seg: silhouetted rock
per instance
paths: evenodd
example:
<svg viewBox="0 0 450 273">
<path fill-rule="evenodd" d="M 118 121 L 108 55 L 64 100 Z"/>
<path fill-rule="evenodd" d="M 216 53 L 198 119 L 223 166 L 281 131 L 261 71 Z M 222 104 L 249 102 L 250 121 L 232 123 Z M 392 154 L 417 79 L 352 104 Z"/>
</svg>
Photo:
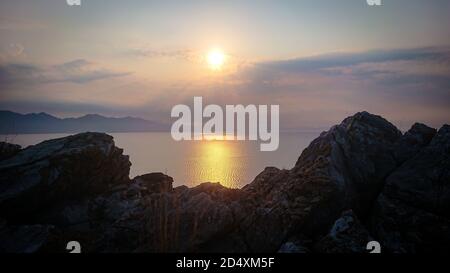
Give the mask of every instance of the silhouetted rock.
<svg viewBox="0 0 450 273">
<path fill-rule="evenodd" d="M 345 209 L 353 209 L 358 215 L 363 216 L 368 213 L 374 200 L 378 195 L 384 183 L 386 176 L 396 168 L 397 164 L 394 155 L 395 144 L 402 136 L 401 132 L 390 123 L 384 119 L 366 112 L 362 112 L 346 119 L 339 125 L 324 133 L 310 144 L 301 155 L 293 171 L 301 177 L 305 176 L 312 184 L 321 183 L 327 183 L 335 195 L 333 203 L 335 216 Z"/>
<path fill-rule="evenodd" d="M 417 154 L 421 149 L 428 145 L 436 134 L 437 130 L 429 127 L 423 124 L 417 123 L 412 126 L 412 128 L 405 133 L 400 139 L 395 150 L 395 157 L 400 164 L 411 158 Z"/>
<path fill-rule="evenodd" d="M 323 133 L 304 150 L 293 169 L 285 170 L 268 167 L 249 184 L 241 189 L 229 189 L 217 183 L 205 183 L 193 188 L 184 186 L 173 188 L 173 179 L 161 173 L 146 174 L 130 180 L 128 176 L 130 163 L 108 134 L 87 133 L 44 142 L 20 151 L 14 156 L 0 162 L 0 217 L 8 222 L 0 227 L 1 251 L 12 252 L 43 251 L 55 252 L 64 251 L 68 241 L 80 241 L 84 252 L 254 252 L 278 252 L 285 253 L 324 252 L 367 253 L 366 246 L 370 240 L 378 240 L 388 252 L 450 252 L 450 187 L 449 183 L 450 127 L 445 125 L 439 132 L 417 123 L 404 135 L 390 123 L 381 117 L 362 112 L 346 119 L 340 124 Z M 10 239 L 20 235 L 22 239 L 15 246 Z M 45 232 L 51 226 L 51 232 Z"/>
<path fill-rule="evenodd" d="M 0 212 L 3 217 L 15 220 L 19 222 L 36 218 L 43 209 L 51 210 L 58 206 L 63 206 L 72 202 L 91 197 L 106 191 L 115 185 L 129 181 L 128 174 L 131 165 L 127 156 L 122 155 L 122 150 L 114 146 L 113 138 L 105 134 L 93 133 L 86 133 L 58 139 L 46 141 L 40 144 L 26 148 L 11 158 L 0 162 Z"/>
<path fill-rule="evenodd" d="M 427 146 L 420 150 L 417 154 L 402 165 L 386 179 L 386 184 L 382 193 L 377 200 L 372 225 L 376 236 L 381 239 L 382 244 L 391 252 L 405 252 L 409 253 L 422 252 L 450 252 L 450 130 L 450 126 L 446 125 L 440 129 Z"/>
<path fill-rule="evenodd" d="M 46 244 L 47 244 L 50 236 L 51 226 L 41 225 L 7 226 L 6 223 L 0 223 L 0 252 L 15 253 L 33 253 L 38 251 Z"/>
<path fill-rule="evenodd" d="M 175 188 L 172 194 L 163 193 L 159 194 L 153 194 L 147 200 L 145 217 L 146 229 L 145 233 L 149 236 L 146 250 L 145 248 L 140 251 L 163 252 L 191 252 L 214 251 L 215 246 L 221 248 L 213 243 L 215 238 L 219 238 L 223 235 L 224 236 L 238 226 L 238 222 L 233 214 L 233 203 L 237 202 L 239 190 L 228 189 L 219 184 L 205 183 L 193 188 L 181 187 Z"/>
<path fill-rule="evenodd" d="M 323 253 L 362 253 L 366 252 L 366 247 L 368 242 L 373 241 L 369 233 L 366 229 L 360 222 L 355 214 L 351 210 L 343 213 L 341 217 L 336 221 L 328 234 L 324 238 L 320 240 L 316 246 L 316 250 Z"/>
<path fill-rule="evenodd" d="M 21 146 L 20 145 L 12 144 L 4 142 L 0 142 L 0 161 L 3 160 L 7 159 L 15 155 L 21 150 Z"/>
<path fill-rule="evenodd" d="M 158 193 L 171 192 L 173 189 L 172 185 L 173 183 L 173 178 L 170 177 L 161 173 L 150 173 L 152 174 L 147 174 L 134 178 L 134 180 L 142 185 L 151 193 Z"/>
</svg>

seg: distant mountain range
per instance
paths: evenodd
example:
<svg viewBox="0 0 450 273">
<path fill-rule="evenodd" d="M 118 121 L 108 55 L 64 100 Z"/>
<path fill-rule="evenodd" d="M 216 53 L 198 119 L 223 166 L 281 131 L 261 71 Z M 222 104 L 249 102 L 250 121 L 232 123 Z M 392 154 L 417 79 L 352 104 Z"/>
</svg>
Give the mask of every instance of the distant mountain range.
<svg viewBox="0 0 450 273">
<path fill-rule="evenodd" d="M 90 114 L 77 118 L 60 118 L 44 113 L 21 114 L 9 111 L 0 111 L 0 134 L 15 134 L 38 133 L 74 133 L 91 131 L 92 132 L 146 132 L 167 131 L 169 127 L 160 123 L 139 118 L 131 117 L 115 118 L 102 116 L 97 114 Z"/>
</svg>

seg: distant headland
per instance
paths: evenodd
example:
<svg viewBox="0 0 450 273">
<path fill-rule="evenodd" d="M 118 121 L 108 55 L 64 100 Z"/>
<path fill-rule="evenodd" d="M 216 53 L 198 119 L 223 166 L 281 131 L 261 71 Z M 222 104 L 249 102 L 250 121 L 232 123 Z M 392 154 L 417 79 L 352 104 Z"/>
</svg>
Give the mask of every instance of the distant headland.
<svg viewBox="0 0 450 273">
<path fill-rule="evenodd" d="M 158 122 L 146 120 L 141 118 L 133 117 L 123 117 L 119 118 L 102 116 L 97 114 L 90 114 L 75 118 L 59 118 L 43 112 L 39 113 L 22 114 L 9 111 L 0 111 L 0 134 L 22 134 L 45 133 L 74 133 L 90 131 L 103 132 L 154 132 L 169 131 L 169 126 Z"/>
</svg>

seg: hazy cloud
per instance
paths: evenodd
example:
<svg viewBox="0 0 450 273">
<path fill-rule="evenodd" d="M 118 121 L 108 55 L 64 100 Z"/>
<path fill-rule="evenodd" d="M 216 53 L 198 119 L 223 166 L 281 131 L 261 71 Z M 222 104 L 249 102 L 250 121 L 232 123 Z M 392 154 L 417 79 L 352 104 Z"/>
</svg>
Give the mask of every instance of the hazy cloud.
<svg viewBox="0 0 450 273">
<path fill-rule="evenodd" d="M 235 95 L 250 102 L 264 99 L 266 103 L 278 102 L 281 106 L 284 126 L 301 126 L 316 122 L 320 125 L 332 120 L 334 116 L 346 116 L 358 111 L 366 110 L 384 115 L 403 122 L 423 120 L 423 112 L 427 113 L 427 121 L 438 125 L 450 121 L 442 113 L 449 114 L 450 92 L 450 48 L 431 48 L 384 50 L 373 50 L 365 52 L 338 54 L 328 54 L 312 57 L 270 61 L 256 63 L 232 77 L 231 81 L 238 83 L 223 91 L 229 97 Z"/>
<path fill-rule="evenodd" d="M 129 55 L 137 57 L 156 58 L 173 58 L 190 61 L 197 59 L 199 54 L 195 51 L 190 49 L 165 50 L 159 50 L 143 47 L 139 48 L 136 48 L 132 49 L 127 52 Z"/>
<path fill-rule="evenodd" d="M 298 92 L 310 88 L 321 88 L 333 81 L 332 86 L 342 83 L 363 83 L 375 85 L 385 88 L 397 88 L 401 85 L 410 86 L 414 84 L 414 88 L 420 88 L 421 84 L 424 92 L 432 87 L 449 90 L 450 82 L 450 48 L 425 48 L 386 50 L 373 50 L 365 52 L 334 54 L 327 54 L 318 56 L 285 60 L 279 60 L 257 63 L 234 76 L 234 80 L 247 84 L 246 89 L 256 93 L 269 93 L 275 90 L 290 90 L 290 92 Z"/>
<path fill-rule="evenodd" d="M 126 76 L 130 74 L 129 72 L 119 72 L 97 67 L 94 63 L 88 61 L 83 59 L 80 59 L 72 61 L 63 64 L 54 66 L 54 71 L 57 76 L 53 80 L 57 82 L 71 82 L 80 84 L 103 79 L 121 77 Z"/>
<path fill-rule="evenodd" d="M 4 44 L 0 45 L 0 62 L 7 62 L 11 60 L 17 60 L 17 58 L 26 56 L 25 55 L 25 47 L 20 43 L 11 43 L 7 44 Z"/>
<path fill-rule="evenodd" d="M 259 63 L 258 66 L 270 69 L 273 69 L 286 72 L 308 72 L 339 67 L 347 67 L 367 63 L 379 63 L 399 61 L 430 61 L 450 63 L 450 48 L 436 48 L 430 47 L 428 48 L 402 49 L 386 50 L 373 50 L 364 52 L 352 53 L 340 53 L 328 54 L 310 57 L 286 60 L 274 61 Z"/>
<path fill-rule="evenodd" d="M 80 84 L 88 83 L 94 81 L 110 78 L 122 77 L 131 74 L 126 72 L 119 72 L 99 67 L 98 67 L 93 63 L 83 59 L 80 59 L 57 65 L 51 66 L 39 66 L 31 64 L 17 64 L 11 63 L 0 65 L 0 86 L 5 86 L 29 84 L 39 84 L 62 83 L 64 82 Z"/>
<path fill-rule="evenodd" d="M 405 130 L 413 121 L 421 121 L 436 126 L 448 121 L 450 96 L 450 71 L 449 50 L 440 48 L 418 48 L 420 49 L 385 50 L 340 54 L 330 54 L 306 58 L 254 63 L 231 75 L 210 79 L 210 81 L 162 82 L 147 82 L 135 77 L 126 78 L 120 85 L 114 85 L 101 83 L 97 86 L 68 86 L 75 89 L 65 88 L 65 95 L 55 99 L 54 93 L 49 92 L 41 98 L 49 101 L 44 103 L 29 99 L 27 103 L 15 92 L 11 92 L 10 99 L 2 102 L 3 107 L 14 109 L 22 105 L 24 109 L 45 109 L 51 112 L 63 113 L 69 111 L 82 114 L 95 112 L 107 115 L 117 114 L 139 116 L 165 123 L 170 123 L 170 110 L 173 105 L 181 103 L 190 104 L 194 95 L 205 96 L 205 103 L 224 104 L 279 104 L 281 108 L 281 127 L 285 129 L 323 127 L 337 123 L 344 117 L 363 110 L 380 114 L 394 121 L 400 121 L 399 125 Z M 0 84 L 21 82 L 36 83 L 58 82 L 81 83 L 112 77 L 122 76 L 127 74 L 100 68 L 96 64 L 84 59 L 81 59 L 48 67 L 40 67 L 27 64 L 11 64 L 0 66 Z M 80 105 L 79 101 L 90 102 Z M 175 52 L 167 55 L 175 57 Z M 48 91 L 45 85 L 43 93 Z"/>
</svg>

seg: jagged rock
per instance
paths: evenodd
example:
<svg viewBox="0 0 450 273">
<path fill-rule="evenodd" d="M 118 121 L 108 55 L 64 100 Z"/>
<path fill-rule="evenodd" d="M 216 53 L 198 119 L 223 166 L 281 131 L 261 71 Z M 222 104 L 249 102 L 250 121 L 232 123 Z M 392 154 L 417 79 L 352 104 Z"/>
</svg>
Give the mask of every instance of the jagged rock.
<svg viewBox="0 0 450 273">
<path fill-rule="evenodd" d="M 5 218 L 19 222 L 24 220 L 29 221 L 35 217 L 36 213 L 46 208 L 53 209 L 57 206 L 100 194 L 106 191 L 115 185 L 128 182 L 130 164 L 128 156 L 122 155 L 122 150 L 114 146 L 113 138 L 105 134 L 95 133 L 85 133 L 63 138 L 46 141 L 40 144 L 26 148 L 11 158 L 0 162 L 0 213 Z"/>
<path fill-rule="evenodd" d="M 395 144 L 403 134 L 393 125 L 381 117 L 364 112 L 360 112 L 344 120 L 341 124 L 322 134 L 305 149 L 298 161 L 293 171 L 297 173 L 312 184 L 321 183 L 333 184 L 335 195 L 334 205 L 335 209 L 334 214 L 336 216 L 345 209 L 354 209 L 357 215 L 364 216 L 370 210 L 371 205 L 378 195 L 384 183 L 385 177 L 397 167 L 394 155 Z"/>
<path fill-rule="evenodd" d="M 343 213 L 341 217 L 334 224 L 330 231 L 324 238 L 320 240 L 316 246 L 316 251 L 324 253 L 367 253 L 366 247 L 368 242 L 372 241 L 372 238 L 366 228 L 362 225 L 353 211 L 350 210 Z"/>
<path fill-rule="evenodd" d="M 400 139 L 396 145 L 395 152 L 395 157 L 400 165 L 401 164 L 416 155 L 419 151 L 430 143 L 432 139 L 436 134 L 437 130 L 429 127 L 423 124 L 417 123 L 412 126 L 412 128 L 405 133 Z"/>
<path fill-rule="evenodd" d="M 33 253 L 38 251 L 42 249 L 44 245 L 48 242 L 52 228 L 52 226 L 45 225 L 15 226 L 7 226 L 6 223 L 0 223 L 0 253 Z"/>
<path fill-rule="evenodd" d="M 152 174 L 147 174 L 134 178 L 137 184 L 138 183 L 143 185 L 148 191 L 149 192 L 154 193 L 158 193 L 171 192 L 173 189 L 172 185 L 173 183 L 173 178 L 170 177 L 161 173 L 150 173 Z"/>
<path fill-rule="evenodd" d="M 225 205 L 232 210 L 235 221 L 227 225 L 226 232 L 220 232 L 210 244 L 203 244 L 201 250 L 225 252 L 276 252 L 286 239 L 293 235 L 307 236 L 313 239 L 321 237 L 338 217 L 342 210 L 354 208 L 361 217 L 367 219 L 374 202 L 384 185 L 385 178 L 398 167 L 394 153 L 403 134 L 383 118 L 363 112 L 344 120 L 343 124 L 333 127 L 329 132 L 324 133 L 305 150 L 295 167 L 291 171 L 268 168 L 254 179 L 255 180 L 240 191 L 240 197 L 234 202 Z"/>
<path fill-rule="evenodd" d="M 249 185 L 243 188 L 245 196 L 240 203 L 246 216 L 240 226 L 240 233 L 249 247 L 249 251 L 261 251 L 266 252 L 277 251 L 282 243 L 292 236 L 305 236 L 315 240 L 323 236 L 344 210 L 354 209 L 357 214 L 366 217 L 383 186 L 385 177 L 396 168 L 397 164 L 394 155 L 395 146 L 402 135 L 393 125 L 381 117 L 362 112 L 346 119 L 341 124 L 322 134 L 305 149 L 292 170 L 278 170 L 274 168 L 268 168 Z M 264 242 L 259 238 L 267 238 Z"/>
<path fill-rule="evenodd" d="M 450 252 L 450 126 L 444 125 L 438 132 L 427 146 L 419 151 L 414 157 L 407 161 L 388 177 L 383 191 L 377 200 L 372 221 L 372 227 L 376 235 L 382 240 L 382 244 L 391 252 L 405 252 L 409 253 L 422 252 Z"/>
<path fill-rule="evenodd" d="M 217 246 L 214 244 L 215 238 L 219 238 L 228 234 L 238 223 L 233 214 L 233 202 L 236 202 L 238 198 L 237 190 L 225 188 L 219 184 L 205 183 L 191 189 L 184 187 L 174 189 L 174 194 L 161 193 L 157 195 L 153 194 L 147 201 L 145 219 L 147 233 L 149 242 L 147 251 L 158 252 L 195 252 L 214 251 Z"/>
<path fill-rule="evenodd" d="M 0 161 L 3 160 L 7 159 L 14 156 L 15 155 L 21 150 L 21 146 L 19 145 L 4 142 L 0 142 Z"/>
<path fill-rule="evenodd" d="M 342 124 L 334 127 L 328 132 L 324 133 L 305 150 L 292 170 L 279 170 L 275 168 L 267 168 L 251 183 L 242 189 L 242 195 L 234 208 L 233 213 L 239 222 L 227 236 L 215 238 L 215 242 L 222 252 L 235 252 L 240 250 L 231 248 L 230 242 L 243 241 L 246 252 L 275 252 L 291 236 L 306 236 L 312 238 L 319 238 L 327 231 L 343 210 L 354 208 L 361 215 L 366 217 L 384 184 L 384 178 L 398 166 L 394 157 L 394 149 L 402 134 L 398 129 L 381 117 L 362 112 L 344 120 Z M 231 246 L 238 246 L 236 242 Z"/>
<path fill-rule="evenodd" d="M 22 150 L 14 156 L 0 162 L 0 217 L 9 221 L 0 228 L 0 245 L 4 251 L 12 251 L 4 239 L 15 234 L 25 233 L 17 251 L 25 251 L 28 240 L 32 251 L 64 252 L 67 241 L 79 240 L 85 252 L 266 252 L 361 252 L 371 238 L 379 240 L 388 251 L 397 252 L 439 251 L 450 252 L 449 227 L 449 126 L 445 126 L 437 133 L 424 125 L 416 124 L 404 135 L 390 123 L 381 117 L 362 112 L 346 119 L 340 124 L 323 133 L 303 152 L 292 171 L 268 167 L 243 189 L 228 189 L 217 183 L 205 183 L 193 188 L 184 186 L 173 188 L 173 179 L 161 173 L 147 174 L 130 180 L 128 176 L 130 162 L 114 144 L 112 137 L 104 134 L 87 133 L 49 141 Z M 35 231 L 45 235 L 36 243 L 29 235 Z M 49 236 L 42 230 L 50 225 L 54 226 Z M 355 213 L 341 212 L 352 208 Z"/>
</svg>

